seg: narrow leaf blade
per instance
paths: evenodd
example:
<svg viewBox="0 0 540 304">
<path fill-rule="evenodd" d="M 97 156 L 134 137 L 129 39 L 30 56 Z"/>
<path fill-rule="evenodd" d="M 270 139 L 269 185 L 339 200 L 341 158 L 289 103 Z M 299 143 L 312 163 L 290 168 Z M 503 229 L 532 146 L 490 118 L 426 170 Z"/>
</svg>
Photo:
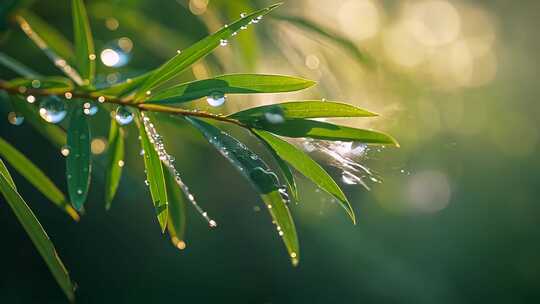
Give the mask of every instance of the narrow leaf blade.
<svg viewBox="0 0 540 304">
<path fill-rule="evenodd" d="M 300 78 L 288 76 L 256 74 L 230 74 L 215 77 L 210 79 L 200 80 L 182 84 L 160 91 L 148 97 L 149 102 L 157 103 L 161 104 L 185 102 L 208 96 L 216 92 L 223 94 L 248 94 L 288 92 L 300 90 L 313 86 L 316 82 Z"/>
<path fill-rule="evenodd" d="M 123 130 L 118 125 L 114 117 L 111 121 L 108 139 L 108 153 L 106 178 L 105 185 L 106 185 L 105 192 L 105 198 L 106 210 L 110 209 L 113 200 L 117 190 L 121 177 L 124 164 L 124 143 Z"/>
<path fill-rule="evenodd" d="M 274 150 L 277 155 L 286 161 L 297 170 L 312 181 L 319 187 L 337 199 L 342 207 L 346 210 L 354 224 L 355 222 L 355 214 L 348 200 L 345 195 L 337 184 L 332 178 L 321 166 L 305 153 L 297 148 L 293 145 L 275 136 L 268 132 L 259 130 L 254 130 L 255 133 L 261 138 Z"/>
<path fill-rule="evenodd" d="M 49 77 L 45 77 L 25 78 L 19 78 L 13 79 L 7 82 L 8 87 L 13 88 L 20 88 L 22 87 L 28 89 L 37 88 L 46 90 L 51 93 L 61 94 L 70 91 L 74 90 L 74 85 L 72 81 L 64 77 L 53 76 Z"/>
<path fill-rule="evenodd" d="M 89 125 L 86 114 L 85 116 L 80 107 L 75 106 L 72 110 L 70 116 L 70 124 L 67 133 L 67 145 L 70 152 L 66 158 L 66 175 L 70 200 L 75 208 L 80 211 L 82 210 L 87 197 L 90 183 L 91 164 L 90 151 L 90 141 L 91 137 Z"/>
<path fill-rule="evenodd" d="M 144 154 L 144 161 L 146 172 L 146 179 L 150 192 L 156 213 L 162 232 L 164 232 L 167 226 L 168 208 L 168 200 L 163 167 L 162 166 L 161 161 L 149 138 L 144 126 L 140 114 L 137 118 L 141 144 Z"/>
<path fill-rule="evenodd" d="M 288 208 L 279 191 L 279 182 L 274 172 L 254 153 L 233 137 L 213 126 L 201 120 L 189 117 L 186 119 L 201 132 L 212 145 L 237 168 L 242 175 L 247 178 L 259 193 L 277 226 L 287 249 L 293 265 L 297 265 L 299 258 L 299 248 L 296 230 L 292 217 Z"/>
<path fill-rule="evenodd" d="M 387 144 L 399 147 L 398 142 L 391 136 L 381 132 L 342 126 L 324 122 L 304 119 L 289 119 L 279 123 L 275 123 L 265 120 L 250 124 L 253 128 L 265 130 L 278 135 L 295 138 L 310 138 L 337 141 L 354 141 L 371 144 Z"/>
<path fill-rule="evenodd" d="M 96 56 L 94 48 L 94 43 L 90 26 L 85 6 L 83 0 L 72 0 L 72 7 L 73 25 L 75 45 L 76 65 L 85 85 L 89 85 L 93 83 L 95 74 L 95 62 Z"/>
<path fill-rule="evenodd" d="M 221 41 L 228 39 L 236 32 L 240 31 L 242 27 L 246 26 L 254 19 L 267 14 L 281 4 L 275 4 L 266 8 L 257 11 L 232 23 L 213 34 L 201 40 L 174 57 L 155 70 L 136 95 L 136 100 L 141 100 L 147 92 L 152 90 L 162 84 L 176 76 L 197 61 L 207 55 L 220 45 Z"/>
<path fill-rule="evenodd" d="M 372 117 L 378 115 L 374 113 L 345 103 L 327 101 L 308 100 L 302 101 L 287 102 L 262 106 L 252 108 L 235 113 L 228 117 L 244 122 L 252 122 L 265 119 L 267 115 L 280 115 L 285 119 L 339 117 Z"/>
<path fill-rule="evenodd" d="M 186 199 L 175 181 L 175 177 L 167 170 L 165 174 L 165 180 L 167 191 L 167 196 L 169 201 L 168 210 L 167 228 L 172 242 L 175 247 L 181 250 L 185 248 L 186 244 L 185 241 L 186 219 Z"/>
<path fill-rule="evenodd" d="M 74 286 L 65 267 L 60 259 L 52 242 L 35 216 L 24 200 L 10 184 L 11 177 L 7 171 L 0 172 L 0 191 L 15 214 L 17 218 L 23 227 L 47 265 L 53 276 L 65 294 L 69 301 L 73 302 L 75 298 L 74 291 Z M 5 167 L 2 163 L 1 167 Z"/>
<path fill-rule="evenodd" d="M 0 138 L 0 155 L 14 168 L 24 177 L 37 189 L 46 197 L 57 206 L 67 212 L 73 219 L 77 221 L 79 220 L 79 216 L 75 210 L 68 203 L 64 195 L 48 177 L 34 164 L 24 155 L 2 138 Z"/>
</svg>

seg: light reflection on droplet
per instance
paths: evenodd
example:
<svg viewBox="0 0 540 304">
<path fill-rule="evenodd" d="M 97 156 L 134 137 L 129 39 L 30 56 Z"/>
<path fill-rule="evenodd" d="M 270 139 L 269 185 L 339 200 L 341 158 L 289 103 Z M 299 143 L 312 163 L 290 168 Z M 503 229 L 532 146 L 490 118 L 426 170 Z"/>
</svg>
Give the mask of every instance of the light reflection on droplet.
<svg viewBox="0 0 540 304">
<path fill-rule="evenodd" d="M 207 101 L 210 106 L 217 107 L 221 106 L 225 103 L 226 99 L 226 96 L 221 92 L 215 91 L 217 92 L 213 92 L 207 97 Z"/>
<path fill-rule="evenodd" d="M 115 114 L 115 119 L 121 126 L 130 124 L 133 120 L 134 119 L 134 115 L 131 111 L 130 109 L 125 106 L 120 106 L 116 109 Z"/>
<path fill-rule="evenodd" d="M 44 98 L 41 102 L 39 106 L 39 113 L 42 118 L 46 121 L 52 123 L 59 123 L 64 119 L 67 114 L 66 106 L 64 101 L 56 96 L 51 96 Z"/>
</svg>

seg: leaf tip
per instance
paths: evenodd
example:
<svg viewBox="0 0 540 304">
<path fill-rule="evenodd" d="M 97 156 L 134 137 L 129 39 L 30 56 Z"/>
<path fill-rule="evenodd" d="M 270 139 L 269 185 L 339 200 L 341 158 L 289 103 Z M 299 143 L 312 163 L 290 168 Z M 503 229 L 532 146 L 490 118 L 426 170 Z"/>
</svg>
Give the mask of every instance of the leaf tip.
<svg viewBox="0 0 540 304">
<path fill-rule="evenodd" d="M 182 240 L 175 236 L 176 237 L 172 237 L 171 240 L 174 246 L 178 249 L 182 251 L 182 250 L 186 249 L 186 244 L 184 240 Z"/>
<path fill-rule="evenodd" d="M 65 210 L 68 214 L 74 221 L 78 222 L 80 221 L 80 217 L 76 210 L 71 206 L 70 205 L 66 205 L 65 208 Z"/>
</svg>

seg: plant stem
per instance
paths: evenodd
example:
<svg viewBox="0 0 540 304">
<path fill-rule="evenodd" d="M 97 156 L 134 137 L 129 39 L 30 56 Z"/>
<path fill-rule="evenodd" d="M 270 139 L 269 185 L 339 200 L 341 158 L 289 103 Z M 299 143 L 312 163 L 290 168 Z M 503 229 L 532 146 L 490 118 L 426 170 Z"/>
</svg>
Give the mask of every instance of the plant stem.
<svg viewBox="0 0 540 304">
<path fill-rule="evenodd" d="M 222 115 L 196 110 L 190 110 L 176 107 L 160 105 L 158 104 L 134 103 L 132 99 L 112 98 L 109 97 L 104 99 L 103 103 L 109 103 L 122 105 L 136 108 L 142 111 L 158 112 L 184 116 L 192 116 L 211 119 L 234 124 L 249 129 L 249 127 L 239 121 Z M 17 95 L 50 96 L 63 95 L 66 93 L 70 93 L 72 99 L 84 99 L 95 100 L 96 96 L 90 92 L 79 91 L 59 92 L 51 92 L 43 89 L 39 89 L 23 87 L 17 87 L 11 86 L 4 80 L 0 80 L 0 90 L 5 90 L 8 94 Z"/>
</svg>

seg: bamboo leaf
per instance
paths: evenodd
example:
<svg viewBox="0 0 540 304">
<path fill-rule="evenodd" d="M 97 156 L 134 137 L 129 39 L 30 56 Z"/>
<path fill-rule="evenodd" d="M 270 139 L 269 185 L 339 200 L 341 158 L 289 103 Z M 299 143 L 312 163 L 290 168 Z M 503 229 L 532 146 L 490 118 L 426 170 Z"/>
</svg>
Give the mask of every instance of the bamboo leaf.
<svg viewBox="0 0 540 304">
<path fill-rule="evenodd" d="M 371 68 L 375 67 L 375 60 L 370 56 L 359 49 L 354 42 L 331 30 L 315 23 L 307 19 L 301 17 L 295 16 L 281 15 L 278 14 L 271 16 L 275 19 L 287 22 L 305 30 L 312 32 L 328 40 L 333 42 L 341 47 L 350 53 L 359 63 Z"/>
<path fill-rule="evenodd" d="M 111 97 L 121 97 L 127 95 L 133 91 L 143 83 L 147 80 L 150 75 L 149 72 L 145 74 L 141 75 L 131 79 L 131 78 L 121 83 L 116 84 L 112 86 L 101 89 L 92 93 L 92 95 L 96 97 L 100 96 Z"/>
<path fill-rule="evenodd" d="M 111 121 L 108 139 L 108 155 L 106 177 L 105 186 L 106 184 L 105 193 L 106 210 L 110 209 L 113 200 L 117 190 L 121 177 L 124 164 L 124 143 L 123 130 L 118 125 L 115 119 L 113 117 Z"/>
<path fill-rule="evenodd" d="M 198 60 L 206 56 L 217 47 L 225 40 L 229 39 L 234 33 L 240 31 L 243 27 L 248 25 L 252 20 L 265 15 L 281 4 L 275 4 L 266 8 L 257 11 L 232 23 L 213 34 L 199 41 L 175 56 L 153 72 L 149 78 L 139 90 L 136 96 L 136 100 L 140 100 L 144 98 L 145 94 L 175 77 Z"/>
<path fill-rule="evenodd" d="M 79 216 L 75 210 L 68 203 L 64 195 L 56 186 L 42 171 L 20 152 L 3 139 L 0 137 L 0 155 L 14 168 L 48 199 L 60 208 L 67 212 L 73 219 L 77 221 L 79 220 Z"/>
<path fill-rule="evenodd" d="M 213 93 L 228 94 L 242 94 L 271 93 L 288 92 L 300 90 L 313 86 L 315 82 L 301 78 L 277 75 L 249 74 L 228 74 L 209 79 L 195 81 L 174 86 L 151 95 L 148 98 L 149 102 L 161 104 L 186 102 L 210 95 Z"/>
<path fill-rule="evenodd" d="M 240 142 L 231 136 L 215 127 L 201 120 L 188 117 L 187 120 L 201 132 L 212 145 L 237 168 L 242 175 L 247 178 L 259 193 L 276 224 L 291 258 L 293 265 L 297 265 L 299 258 L 299 248 L 296 230 L 292 217 L 286 204 L 279 191 L 280 184 L 276 175 L 257 155 Z"/>
<path fill-rule="evenodd" d="M 70 116 L 70 122 L 67 134 L 67 146 L 69 150 L 69 154 L 66 158 L 66 175 L 70 200 L 75 208 L 80 211 L 82 210 L 87 197 L 90 183 L 91 164 L 90 153 L 90 145 L 91 135 L 87 116 L 83 114 L 81 107 L 75 106 L 72 110 Z"/>
<path fill-rule="evenodd" d="M 137 118 L 137 122 L 139 130 L 141 145 L 144 152 L 144 161 L 146 172 L 146 181 L 150 191 L 155 210 L 162 232 L 164 232 L 167 226 L 168 208 L 168 202 L 167 191 L 165 183 L 164 171 L 159 157 L 152 143 L 151 143 L 142 121 L 140 113 Z"/>
<path fill-rule="evenodd" d="M 13 179 L 12 180 L 12 176 L 10 175 L 8 170 L 6 166 L 2 160 L 0 158 L 0 175 L 3 175 L 6 179 L 10 186 L 16 191 L 17 191 L 17 189 Z"/>
<path fill-rule="evenodd" d="M 56 281 L 62 289 L 69 301 L 73 302 L 75 298 L 74 291 L 74 286 L 65 267 L 59 257 L 53 244 L 41 225 L 31 210 L 23 199 L 11 185 L 12 178 L 7 171 L 0 172 L 0 191 L 13 211 L 38 251 L 44 260 Z M 0 167 L 5 168 L 3 162 Z"/>
<path fill-rule="evenodd" d="M 332 178 L 321 166 L 305 153 L 291 144 L 275 136 L 268 132 L 259 130 L 253 130 L 257 135 L 266 142 L 277 155 L 286 161 L 297 170 L 316 184 L 320 188 L 336 198 L 340 204 L 346 211 L 354 223 L 356 222 L 354 212 L 348 200 L 345 195 L 334 180 Z"/>
<path fill-rule="evenodd" d="M 75 45 L 76 65 L 83 80 L 85 85 L 89 85 L 93 83 L 95 74 L 95 62 L 96 56 L 94 48 L 94 43 L 90 26 L 85 6 L 83 0 L 72 0 L 72 7 L 73 25 Z"/>
<path fill-rule="evenodd" d="M 295 138 L 310 138 L 337 141 L 355 141 L 364 143 L 379 144 L 387 144 L 399 147 L 398 143 L 392 136 L 376 131 L 346 127 L 324 122 L 305 119 L 289 119 L 280 121 L 266 120 L 258 121 L 250 124 L 253 128 L 265 130 L 278 135 Z"/>
<path fill-rule="evenodd" d="M 38 36 L 40 36 L 43 41 L 45 41 L 49 48 L 55 52 L 59 56 L 72 63 L 75 58 L 73 46 L 69 40 L 65 37 L 55 28 L 51 26 L 46 22 L 36 15 L 31 12 L 27 10 L 21 10 L 18 14 L 26 20 L 26 21 Z"/>
<path fill-rule="evenodd" d="M 7 82 L 8 87 L 15 88 L 20 88 L 22 87 L 30 89 L 33 88 L 46 90 L 51 93 L 55 93 L 58 94 L 67 92 L 73 90 L 74 86 L 73 82 L 67 78 L 55 76 L 47 77 L 23 78 L 19 78 L 13 79 Z"/>
<path fill-rule="evenodd" d="M 270 116 L 278 115 L 285 119 L 308 118 L 339 117 L 369 117 L 378 116 L 375 113 L 359 108 L 355 106 L 343 103 L 327 101 L 308 100 L 306 101 L 301 101 L 287 102 L 256 107 L 245 110 L 229 115 L 229 117 L 247 123 L 266 119 Z"/>
<path fill-rule="evenodd" d="M 172 242 L 174 246 L 181 250 L 185 248 L 186 244 L 185 241 L 186 219 L 186 199 L 175 181 L 175 177 L 169 171 L 164 168 L 165 174 L 165 180 L 167 191 L 167 196 L 169 201 L 168 210 L 167 228 Z"/>
<path fill-rule="evenodd" d="M 13 105 L 15 110 L 23 115 L 25 122 L 29 123 L 34 129 L 40 133 L 46 138 L 54 145 L 58 148 L 65 146 L 67 142 L 66 139 L 66 132 L 61 128 L 57 125 L 45 122 L 39 115 L 36 108 L 31 104 L 27 103 L 25 100 L 18 96 L 11 95 Z"/>
</svg>

